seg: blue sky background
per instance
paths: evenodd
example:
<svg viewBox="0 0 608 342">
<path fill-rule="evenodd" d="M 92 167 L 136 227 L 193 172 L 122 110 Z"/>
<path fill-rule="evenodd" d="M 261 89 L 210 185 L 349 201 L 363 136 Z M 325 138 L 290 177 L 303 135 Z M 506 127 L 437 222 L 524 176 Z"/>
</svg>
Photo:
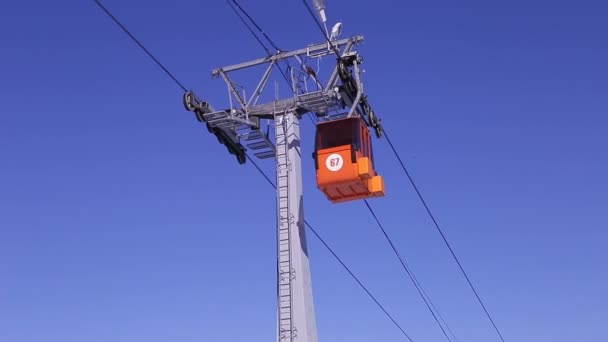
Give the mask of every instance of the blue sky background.
<svg viewBox="0 0 608 342">
<path fill-rule="evenodd" d="M 0 9 L 0 342 L 130 341 L 272 341 L 275 337 L 275 295 L 274 192 L 251 165 L 240 166 L 182 105 L 182 91 L 91 1 L 41 2 L 5 2 Z M 329 21 L 344 21 L 344 35 L 364 34 L 367 42 L 358 48 L 365 59 L 365 85 L 370 99 L 507 341 L 605 341 L 607 312 L 608 172 L 608 70 L 607 5 L 599 1 L 421 2 L 374 1 L 359 5 L 352 1 L 327 0 Z M 228 105 L 224 82 L 209 78 L 211 69 L 264 55 L 224 1 L 104 1 L 107 5 L 180 80 L 218 108 Z M 400 169 L 385 140 L 375 140 L 377 170 L 386 177 L 387 197 L 370 201 L 390 234 L 460 341 L 498 341 L 495 334 Z M 361 202 L 332 205 L 316 190 L 312 158 L 304 158 L 305 210 L 307 218 L 386 306 L 415 341 L 442 341 L 443 337 Z M 403 337 L 312 235 L 308 235 L 320 341 L 403 341 Z M 294 49 L 323 39 L 300 1 L 241 1 L 282 49 Z M 308 119 L 303 121 L 304 156 L 311 155 L 314 128 Z M 327 73 L 332 62 L 328 57 L 320 66 Z M 272 175 L 272 161 L 260 163 Z"/>
</svg>

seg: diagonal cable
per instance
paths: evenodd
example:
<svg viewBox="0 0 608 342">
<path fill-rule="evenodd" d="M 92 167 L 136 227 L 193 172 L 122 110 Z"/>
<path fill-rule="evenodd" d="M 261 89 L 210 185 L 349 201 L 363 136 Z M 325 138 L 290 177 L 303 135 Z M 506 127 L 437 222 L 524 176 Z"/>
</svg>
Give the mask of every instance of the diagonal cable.
<svg viewBox="0 0 608 342">
<path fill-rule="evenodd" d="M 422 286 L 419 284 L 410 268 L 395 246 L 379 219 L 367 200 L 363 200 L 368 209 L 371 214 L 375 220 L 381 231 L 387 240 L 393 251 L 398 258 L 401 264 L 407 275 L 414 285 L 420 296 L 423 300 L 426 306 L 431 313 L 434 319 L 439 326 L 443 334 L 449 342 L 453 342 L 449 336 L 433 310 L 432 306 L 431 308 L 432 302 L 429 296 L 427 300 L 428 294 L 425 298 L 425 292 L 423 292 Z"/>
<path fill-rule="evenodd" d="M 269 55 L 273 54 L 270 51 L 249 25 L 247 23 L 245 19 L 238 11 L 235 7 L 236 1 L 225 0 L 239 18 L 244 25 L 252 35 L 257 41 L 264 49 L 267 53 Z M 247 16 L 248 16 L 246 12 L 244 12 Z M 241 8 L 240 5 L 237 7 Z"/>
<path fill-rule="evenodd" d="M 243 9 L 241 5 L 235 0 L 226 0 L 232 9 L 239 18 L 243 24 L 254 37 L 259 44 L 260 44 L 269 57 L 273 54 L 266 46 L 258 36 L 249 25 L 245 19 L 239 12 L 235 6 L 237 6 L 243 13 L 259 31 L 263 34 L 273 47 L 278 51 L 281 51 L 276 45 L 266 34 L 247 12 Z M 291 90 L 294 91 L 293 86 L 289 80 L 287 76 L 281 67 L 277 65 L 277 67 L 285 80 L 288 84 Z M 288 61 L 283 61 L 286 63 L 288 72 L 291 67 Z"/>
<path fill-rule="evenodd" d="M 253 19 L 242 7 L 236 0 L 232 0 L 232 1 L 245 15 L 260 32 L 268 41 L 271 45 L 277 52 L 282 51 L 269 37 L 262 29 Z"/>
<path fill-rule="evenodd" d="M 168 70 L 139 40 L 135 38 L 133 34 L 123 25 L 118 20 L 100 1 L 94 0 L 97 5 L 127 34 L 155 63 L 181 88 L 185 92 L 187 92 L 187 88 L 170 72 Z"/>
<path fill-rule="evenodd" d="M 413 179 L 391 141 L 385 129 L 384 130 L 384 134 L 393 152 L 414 189 L 429 216 L 433 222 L 435 227 L 441 236 L 444 242 L 458 266 L 460 270 L 484 311 L 500 338 L 502 342 L 506 342 L 493 319 L 479 295 L 451 246 L 441 228 L 419 190 Z"/>
</svg>

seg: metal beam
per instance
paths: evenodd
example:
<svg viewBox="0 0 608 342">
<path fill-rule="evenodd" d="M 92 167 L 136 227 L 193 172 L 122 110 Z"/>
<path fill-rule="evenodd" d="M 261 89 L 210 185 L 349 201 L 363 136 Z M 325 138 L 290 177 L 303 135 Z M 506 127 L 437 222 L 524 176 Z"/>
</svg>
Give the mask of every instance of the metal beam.
<svg viewBox="0 0 608 342">
<path fill-rule="evenodd" d="M 228 76 L 224 71 L 220 70 L 219 72 L 223 78 L 226 84 L 228 85 L 230 92 L 232 92 L 241 106 L 242 109 L 245 109 L 247 105 L 246 105 L 245 101 L 241 96 L 238 91 L 235 87 L 233 82 L 232 82 Z M 231 110 L 233 109 L 232 107 Z"/>
<path fill-rule="evenodd" d="M 246 108 L 248 108 L 252 105 L 258 104 L 257 103 L 257 102 L 269 78 L 274 65 L 275 65 L 275 62 L 271 62 L 259 83 L 258 84 L 248 103 Z"/>
<path fill-rule="evenodd" d="M 296 55 L 311 54 L 320 52 L 324 50 L 330 50 L 329 43 L 325 42 L 297 50 L 286 52 L 280 52 L 270 56 L 257 59 L 250 61 L 215 69 L 212 72 L 212 76 L 217 77 L 220 73 L 222 71 L 226 73 L 250 67 L 274 61 L 278 61 L 296 56 Z M 350 42 L 356 44 L 364 41 L 363 35 L 335 41 L 332 45 L 339 47 L 347 44 Z"/>
</svg>

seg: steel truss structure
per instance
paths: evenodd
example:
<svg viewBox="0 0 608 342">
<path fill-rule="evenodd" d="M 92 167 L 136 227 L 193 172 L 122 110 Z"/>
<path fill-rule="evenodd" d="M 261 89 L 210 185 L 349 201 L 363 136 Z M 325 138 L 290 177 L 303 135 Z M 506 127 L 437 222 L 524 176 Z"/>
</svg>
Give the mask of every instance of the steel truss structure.
<svg viewBox="0 0 608 342">
<path fill-rule="evenodd" d="M 362 35 L 345 39 L 329 41 L 292 51 L 282 52 L 246 62 L 219 68 L 212 71 L 212 77 L 223 79 L 229 90 L 231 107 L 217 111 L 207 102 L 201 100 L 191 91 L 184 93 L 184 104 L 187 110 L 194 112 L 198 120 L 206 124 L 207 129 L 217 137 L 237 159 L 241 165 L 247 160 L 246 149 L 252 149 L 254 156 L 260 159 L 276 158 L 277 252 L 277 337 L 279 342 L 290 341 L 318 342 L 308 254 L 304 224 L 301 165 L 300 120 L 304 114 L 311 114 L 322 120 L 328 120 L 340 117 L 361 116 L 367 125 L 373 128 L 378 138 L 382 136 L 382 126 L 370 105 L 364 92 L 361 67 L 362 59 L 353 48 L 364 41 Z M 287 72 L 292 92 L 291 97 L 277 98 L 270 102 L 258 104 L 273 71 L 279 64 L 290 59 L 297 61 L 298 69 L 289 67 Z M 265 70 L 251 95 L 248 99 L 238 91 L 232 75 L 237 71 L 266 64 Z M 304 63 L 304 58 L 313 59 L 326 57 L 336 54 L 336 64 L 325 85 L 311 68 Z M 271 120 L 275 129 L 274 139 L 262 129 L 261 120 Z M 308 83 L 312 81 L 314 87 L 309 92 Z"/>
</svg>

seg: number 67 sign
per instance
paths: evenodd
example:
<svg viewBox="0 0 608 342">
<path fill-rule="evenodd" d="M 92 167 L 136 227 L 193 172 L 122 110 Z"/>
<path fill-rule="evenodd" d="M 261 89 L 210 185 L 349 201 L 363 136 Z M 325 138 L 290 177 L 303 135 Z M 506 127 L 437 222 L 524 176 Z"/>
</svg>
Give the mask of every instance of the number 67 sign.
<svg viewBox="0 0 608 342">
<path fill-rule="evenodd" d="M 344 161 L 341 155 L 339 154 L 335 154 L 335 153 L 328 156 L 325 163 L 328 170 L 335 172 L 340 170 L 343 167 Z"/>
</svg>

